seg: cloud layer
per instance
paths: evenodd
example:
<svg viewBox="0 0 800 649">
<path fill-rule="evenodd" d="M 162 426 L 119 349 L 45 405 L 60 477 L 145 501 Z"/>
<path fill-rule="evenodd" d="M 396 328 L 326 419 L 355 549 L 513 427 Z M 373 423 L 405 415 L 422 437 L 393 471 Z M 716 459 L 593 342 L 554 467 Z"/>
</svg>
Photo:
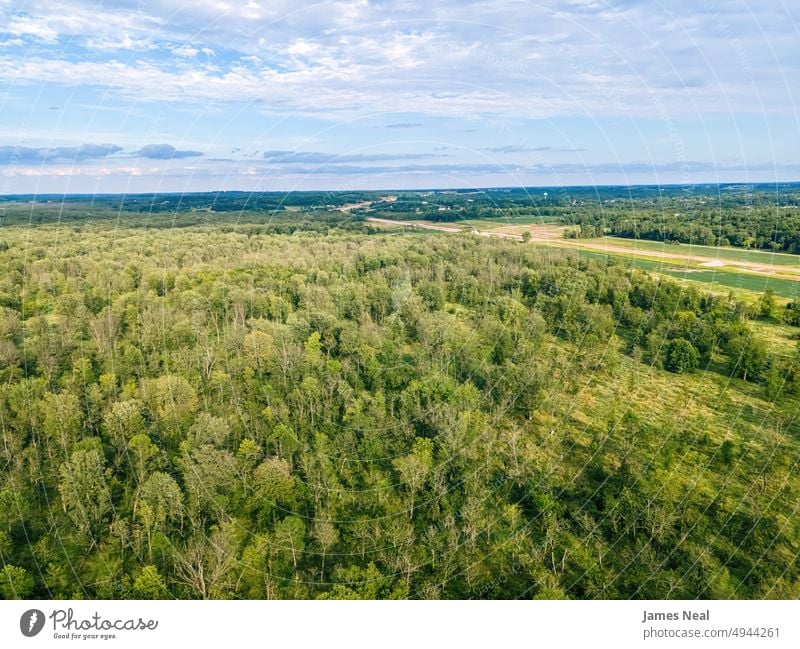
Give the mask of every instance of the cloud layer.
<svg viewBox="0 0 800 649">
<path fill-rule="evenodd" d="M 649 2 L 642 0 L 496 0 L 446 0 L 424 4 L 415 0 L 302 2 L 281 0 L 228 3 L 215 0 L 143 2 L 136 0 L 0 0 L 0 137 L 1 165 L 123 165 L 113 160 L 130 155 L 159 163 L 160 179 L 184 173 L 180 161 L 197 159 L 192 173 L 216 178 L 226 155 L 229 177 L 248 176 L 266 162 L 272 174 L 318 164 L 330 173 L 347 165 L 380 175 L 393 162 L 402 174 L 409 163 L 438 174 L 444 149 L 453 173 L 482 166 L 517 168 L 574 164 L 581 168 L 643 164 L 652 169 L 699 159 L 701 169 L 763 170 L 765 164 L 792 174 L 800 148 L 798 28 L 800 5 L 736 0 Z M 57 119 L 39 106 L 61 106 Z"/>
<path fill-rule="evenodd" d="M 161 3 L 105 2 L 102 7 L 82 0 L 6 2 L 0 33 L 21 42 L 16 52 L 0 57 L 0 78 L 7 81 L 98 85 L 156 101 L 192 98 L 212 100 L 242 99 L 295 108 L 411 110 L 444 114 L 479 113 L 486 110 L 546 115 L 602 109 L 607 112 L 652 111 L 654 92 L 675 111 L 726 110 L 735 100 L 751 109 L 786 110 L 799 67 L 795 47 L 800 10 L 788 4 L 757 13 L 741 0 L 719 0 L 713 4 L 681 0 L 664 7 L 648 2 L 551 1 L 535 4 L 504 0 L 490 3 L 447 0 L 438 3 L 345 1 L 293 3 L 280 1 L 235 5 L 204 0 L 189 4 L 169 0 Z M 399 121 L 389 126 L 408 129 L 418 123 Z M 782 100 L 768 105 L 766 98 Z"/>
<path fill-rule="evenodd" d="M 168 144 L 149 144 L 138 150 L 135 154 L 139 157 L 157 160 L 170 160 L 184 158 L 204 156 L 202 152 L 189 150 L 177 150 L 175 147 Z"/>
<path fill-rule="evenodd" d="M 341 164 L 357 162 L 362 163 L 368 162 L 409 160 L 439 157 L 447 157 L 447 154 L 435 153 L 379 153 L 375 154 L 355 153 L 347 153 L 339 154 L 316 152 L 281 150 L 272 150 L 263 152 L 263 158 L 268 161 L 284 164 L 302 163 L 317 164 Z"/>
<path fill-rule="evenodd" d="M 111 155 L 123 151 L 121 147 L 111 144 L 83 144 L 78 146 L 64 147 L 46 147 L 38 148 L 22 146 L 0 146 L 0 164 L 25 164 L 48 163 L 81 162 L 105 158 Z"/>
<path fill-rule="evenodd" d="M 0 165 L 7 165 L 16 164 L 20 165 L 40 163 L 44 164 L 51 163 L 56 164 L 75 163 L 99 160 L 105 160 L 124 151 L 123 147 L 113 144 L 82 144 L 77 146 L 59 147 L 43 147 L 39 148 L 24 146 L 0 145 Z M 203 156 L 203 152 L 188 150 L 179 150 L 168 144 L 148 144 L 127 155 L 154 160 L 170 160 Z"/>
</svg>

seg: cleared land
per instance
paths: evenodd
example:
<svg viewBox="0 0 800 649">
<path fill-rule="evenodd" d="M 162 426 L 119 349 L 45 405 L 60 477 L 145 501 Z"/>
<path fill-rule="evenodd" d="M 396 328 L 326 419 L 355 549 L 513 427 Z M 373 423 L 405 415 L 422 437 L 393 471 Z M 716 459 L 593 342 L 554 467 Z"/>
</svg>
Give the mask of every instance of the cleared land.
<svg viewBox="0 0 800 649">
<path fill-rule="evenodd" d="M 727 249 L 717 249 L 718 256 L 714 259 L 705 256 L 668 251 L 636 249 L 617 245 L 616 240 L 610 241 L 603 239 L 597 240 L 563 240 L 557 244 L 565 247 L 602 252 L 612 254 L 659 259 L 680 263 L 707 269 L 712 268 L 716 269 L 731 268 L 737 271 L 774 278 L 781 278 L 793 281 L 800 281 L 800 267 L 796 267 L 766 263 L 758 263 L 734 259 L 727 256 Z"/>
<path fill-rule="evenodd" d="M 710 288 L 731 289 L 751 292 L 762 293 L 768 289 L 773 291 L 778 296 L 785 298 L 795 298 L 800 297 L 800 282 L 776 277 L 738 272 L 733 270 L 701 269 L 685 265 L 673 264 L 666 261 L 649 259 L 628 255 L 623 255 L 580 249 L 576 251 L 580 256 L 597 260 L 606 261 L 618 259 L 638 269 L 665 275 L 677 279 L 706 283 Z"/>
<path fill-rule="evenodd" d="M 610 237 L 594 239 L 563 239 L 563 233 L 569 227 L 552 224 L 529 224 L 509 225 L 505 222 L 477 221 L 466 221 L 444 224 L 425 221 L 398 221 L 386 219 L 367 218 L 372 222 L 390 226 L 409 227 L 449 233 L 471 231 L 480 236 L 506 238 L 522 241 L 524 232 L 530 233 L 530 243 L 574 250 L 583 256 L 598 258 L 618 257 L 629 260 L 632 265 L 640 269 L 663 274 L 676 278 L 718 285 L 725 288 L 759 292 L 769 289 L 781 297 L 796 298 L 800 293 L 800 260 L 794 255 L 729 248 L 688 245 L 673 245 L 650 241 L 632 240 Z"/>
<path fill-rule="evenodd" d="M 637 239 L 639 240 L 615 237 L 605 237 L 601 239 L 588 240 L 608 242 L 617 247 L 646 251 L 660 251 L 671 254 L 684 254 L 728 261 L 737 261 L 750 262 L 762 265 L 794 266 L 800 268 L 800 256 L 786 253 L 757 250 L 747 250 L 733 247 L 709 246 L 694 244 L 667 243 Z"/>
<path fill-rule="evenodd" d="M 453 233 L 461 232 L 466 228 L 460 227 L 439 225 L 427 222 L 419 221 L 403 221 L 387 219 L 368 217 L 366 220 L 370 222 L 384 225 L 410 227 L 437 231 Z"/>
</svg>

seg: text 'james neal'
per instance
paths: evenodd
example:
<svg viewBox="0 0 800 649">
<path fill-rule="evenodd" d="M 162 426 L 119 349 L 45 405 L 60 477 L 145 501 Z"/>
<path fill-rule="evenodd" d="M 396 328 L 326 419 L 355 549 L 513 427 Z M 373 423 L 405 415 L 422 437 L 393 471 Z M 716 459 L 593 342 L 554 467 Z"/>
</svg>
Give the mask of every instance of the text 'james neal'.
<svg viewBox="0 0 800 649">
<path fill-rule="evenodd" d="M 680 613 L 676 612 L 652 612 L 644 610 L 642 623 L 653 621 L 675 621 L 679 620 L 698 621 L 708 621 L 710 618 L 710 610 L 700 611 L 693 611 L 685 610 Z"/>
</svg>

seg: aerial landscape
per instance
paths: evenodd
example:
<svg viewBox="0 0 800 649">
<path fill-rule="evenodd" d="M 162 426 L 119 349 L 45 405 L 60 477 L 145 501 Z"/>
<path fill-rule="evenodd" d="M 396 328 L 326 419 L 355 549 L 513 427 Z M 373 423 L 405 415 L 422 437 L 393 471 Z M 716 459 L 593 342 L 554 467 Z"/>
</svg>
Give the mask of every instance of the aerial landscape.
<svg viewBox="0 0 800 649">
<path fill-rule="evenodd" d="M 762 12 L 735 0 L 663 7 L 641 2 L 482 3 L 342 2 L 262 4 L 0 1 L 0 500 L 0 598 L 7 600 L 797 600 L 800 596 L 800 124 L 797 120 L 796 9 L 777 2 Z"/>
<path fill-rule="evenodd" d="M 0 249 L 0 401 L 3 473 L 0 590 L 5 597 L 102 598 L 792 598 L 798 595 L 800 408 L 800 308 L 796 246 L 800 184 L 779 187 L 623 188 L 516 190 L 259 194 L 232 193 L 3 199 Z M 786 207 L 786 230 L 774 231 L 774 211 L 760 206 L 776 200 Z M 664 211 L 678 216 L 652 224 Z"/>
</svg>

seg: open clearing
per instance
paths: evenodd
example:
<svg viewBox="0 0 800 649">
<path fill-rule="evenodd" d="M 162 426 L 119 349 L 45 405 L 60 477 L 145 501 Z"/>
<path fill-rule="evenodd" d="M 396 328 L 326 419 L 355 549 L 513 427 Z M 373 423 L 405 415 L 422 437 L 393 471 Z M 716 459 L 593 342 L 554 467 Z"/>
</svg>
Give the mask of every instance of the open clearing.
<svg viewBox="0 0 800 649">
<path fill-rule="evenodd" d="M 420 221 L 403 221 L 388 219 L 369 217 L 366 220 L 370 222 L 386 226 L 394 226 L 409 227 L 432 230 L 436 231 L 454 233 L 461 232 L 466 228 L 451 226 L 447 226 Z"/>
<path fill-rule="evenodd" d="M 636 268 L 684 279 L 735 289 L 758 292 L 770 289 L 783 298 L 797 298 L 800 294 L 800 260 L 793 255 L 718 247 L 668 245 L 657 242 L 646 242 L 607 237 L 595 239 L 563 239 L 563 233 L 569 227 L 553 224 L 531 224 L 509 225 L 498 223 L 487 229 L 479 229 L 467 221 L 446 224 L 422 221 L 398 221 L 387 219 L 367 218 L 370 222 L 386 226 L 408 227 L 450 233 L 470 231 L 479 236 L 507 238 L 522 241 L 523 232 L 530 232 L 530 243 L 572 250 L 583 256 L 599 259 L 612 257 L 626 259 Z"/>
<path fill-rule="evenodd" d="M 392 203 L 397 200 L 397 196 L 389 195 L 377 200 L 367 200 L 355 203 L 351 203 L 340 206 L 338 210 L 344 213 L 348 213 L 356 209 L 362 209 L 369 208 L 382 203 Z"/>
<path fill-rule="evenodd" d="M 555 244 L 576 249 L 593 250 L 613 254 L 666 260 L 687 265 L 694 265 L 705 268 L 713 267 L 718 269 L 729 268 L 736 271 L 759 275 L 796 281 L 800 281 L 800 266 L 776 265 L 768 263 L 759 263 L 732 258 L 727 256 L 727 249 L 716 249 L 718 258 L 711 260 L 706 256 L 669 251 L 633 249 L 618 245 L 616 240 L 597 239 L 589 240 L 579 240 L 564 240 Z"/>
<path fill-rule="evenodd" d="M 777 296 L 792 299 L 800 297 L 800 282 L 792 280 L 740 272 L 732 270 L 702 269 L 685 265 L 674 264 L 664 261 L 624 255 L 607 254 L 600 252 L 579 249 L 575 251 L 582 257 L 588 258 L 607 263 L 619 260 L 634 268 L 664 275 L 677 279 L 704 283 L 712 289 L 744 291 L 762 293 L 768 289 L 774 291 Z"/>
<path fill-rule="evenodd" d="M 800 255 L 759 250 L 748 250 L 739 248 L 716 246 L 709 246 L 694 244 L 667 243 L 655 241 L 614 237 L 604 237 L 596 239 L 586 240 L 593 242 L 607 242 L 617 247 L 640 251 L 658 251 L 673 255 L 686 255 L 734 261 L 752 262 L 759 265 L 790 266 L 800 267 Z"/>
</svg>

